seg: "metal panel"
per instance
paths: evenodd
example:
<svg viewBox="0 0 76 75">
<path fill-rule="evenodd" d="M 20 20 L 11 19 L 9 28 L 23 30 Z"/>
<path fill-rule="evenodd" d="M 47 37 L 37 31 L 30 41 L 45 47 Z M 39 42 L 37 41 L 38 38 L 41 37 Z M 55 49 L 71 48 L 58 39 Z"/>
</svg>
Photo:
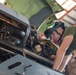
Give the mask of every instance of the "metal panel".
<svg viewBox="0 0 76 75">
<path fill-rule="evenodd" d="M 29 22 L 26 17 L 17 12 L 10 8 L 5 5 L 4 5 L 0 3 L 0 13 L 1 13 L 14 19 L 17 21 L 21 22 L 21 23 L 29 25 Z"/>
<path fill-rule="evenodd" d="M 0 70 L 5 71 L 8 73 L 11 73 L 13 75 L 64 75 L 60 73 L 49 68 L 37 63 L 38 62 L 35 62 L 31 60 L 20 55 L 17 55 L 13 57 L 0 64 Z M 19 64 L 16 64 L 17 63 Z M 16 67 L 15 68 L 15 66 L 16 66 Z M 0 73 L 0 75 L 1 75 L 1 74 Z"/>
</svg>

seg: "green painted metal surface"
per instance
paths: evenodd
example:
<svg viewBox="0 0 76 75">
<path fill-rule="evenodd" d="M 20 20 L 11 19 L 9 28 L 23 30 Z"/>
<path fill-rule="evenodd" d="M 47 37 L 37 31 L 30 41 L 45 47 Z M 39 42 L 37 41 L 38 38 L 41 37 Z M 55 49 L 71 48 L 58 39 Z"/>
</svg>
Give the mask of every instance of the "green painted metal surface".
<svg viewBox="0 0 76 75">
<path fill-rule="evenodd" d="M 9 6 L 10 7 L 16 11 L 22 14 L 27 17 L 28 21 L 30 18 L 31 17 L 39 12 L 42 8 L 47 7 L 50 9 L 52 9 L 52 14 L 51 12 L 50 16 L 47 17 L 45 21 L 44 19 L 44 23 L 42 23 L 42 26 L 40 23 L 39 27 L 41 25 L 40 29 L 38 30 L 43 33 L 47 26 L 47 23 L 50 19 L 51 21 L 56 20 L 56 19 L 55 15 L 51 15 L 57 12 L 62 10 L 62 8 L 57 4 L 55 0 L 7 0 L 7 3 Z"/>
<path fill-rule="evenodd" d="M 19 12 L 25 16 L 29 19 L 32 15 L 36 14 L 37 12 L 41 10 L 41 8 L 45 7 L 45 6 L 42 2 L 41 0 L 7 0 L 9 5 L 10 5 L 10 7 L 17 11 L 18 12 Z"/>
</svg>

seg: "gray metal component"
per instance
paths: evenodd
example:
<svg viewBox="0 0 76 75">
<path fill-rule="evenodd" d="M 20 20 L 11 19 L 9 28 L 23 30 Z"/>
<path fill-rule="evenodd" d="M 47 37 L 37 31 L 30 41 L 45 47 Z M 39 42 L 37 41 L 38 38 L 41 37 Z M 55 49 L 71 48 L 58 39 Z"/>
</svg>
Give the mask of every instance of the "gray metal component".
<svg viewBox="0 0 76 75">
<path fill-rule="evenodd" d="M 43 57 L 36 54 L 32 52 L 27 49 L 19 47 L 12 45 L 0 40 L 0 44 L 2 44 L 6 46 L 14 49 L 21 52 L 26 54 L 37 59 L 51 64 L 52 66 L 53 64 L 53 62 Z M 3 49 L 2 47 L 1 49 Z M 8 51 L 10 51 L 9 49 Z"/>
<path fill-rule="evenodd" d="M 1 70 L 0 68 L 0 75 L 13 75 L 11 73 L 5 70 Z"/>
<path fill-rule="evenodd" d="M 18 21 L 23 24 L 25 25 L 25 24 L 29 25 L 29 22 L 26 17 L 17 12 L 10 8 L 5 5 L 4 5 L 0 3 L 0 13 L 1 13 L 16 20 L 17 21 Z"/>
<path fill-rule="evenodd" d="M 23 30 L 26 32 L 24 37 L 23 41 L 22 41 L 20 46 L 24 47 L 25 45 L 30 32 L 30 24 L 27 18 L 19 13 L 8 7 L 7 6 L 0 3 L 0 14 L 4 14 L 3 15 L 8 17 L 10 20 L 10 18 L 18 22 L 19 23 L 21 23 L 21 25 L 26 26 L 28 26 L 26 28 L 28 29 Z M 0 16 L 0 18 L 1 18 L 1 17 Z M 5 20 L 6 20 L 6 19 L 5 18 Z M 14 26 L 15 26 L 15 25 L 14 24 Z"/>
<path fill-rule="evenodd" d="M 26 49 L 12 45 L 0 40 L 0 44 L 2 44 L 6 46 L 14 49 L 23 53 L 25 53 L 25 55 L 28 55 L 37 59 L 41 61 L 47 62 L 48 63 L 52 65 L 53 65 L 53 62 L 45 58 L 34 53 Z M 5 49 L 0 47 L 0 49 L 4 50 L 3 51 L 7 49 Z M 10 50 L 7 50 L 8 53 Z"/>
<path fill-rule="evenodd" d="M 42 8 L 39 12 L 32 16 L 31 16 L 29 20 L 31 24 L 35 26 L 37 29 L 46 19 L 47 17 L 48 19 L 48 15 L 49 17 L 51 13 L 52 15 L 52 10 L 47 7 L 43 7 L 45 8 Z"/>
<path fill-rule="evenodd" d="M 34 62 L 34 61 L 24 57 L 20 55 L 17 55 L 13 57 L 0 64 L 0 70 L 5 72 L 6 70 L 6 73 L 9 73 L 12 75 L 64 75 L 60 73 L 51 69 L 46 67 L 42 65 L 37 63 L 38 62 Z M 1 75 L 1 74 L 0 73 L 0 75 Z M 10 74 L 8 74 L 8 75 L 9 75 Z"/>
</svg>

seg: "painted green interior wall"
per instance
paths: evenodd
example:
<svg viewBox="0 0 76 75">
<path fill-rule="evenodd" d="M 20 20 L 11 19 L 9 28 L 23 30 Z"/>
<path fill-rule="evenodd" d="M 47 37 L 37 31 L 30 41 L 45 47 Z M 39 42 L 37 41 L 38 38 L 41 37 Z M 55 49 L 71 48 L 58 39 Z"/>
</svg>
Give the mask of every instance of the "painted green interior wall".
<svg viewBox="0 0 76 75">
<path fill-rule="evenodd" d="M 46 3 L 47 3 L 50 8 L 52 9 L 53 13 L 57 11 L 61 11 L 63 9 L 54 1 L 56 0 L 45 0 L 46 4 L 45 2 L 44 4 L 44 0 L 7 0 L 7 2 L 11 8 L 18 12 L 27 17 L 28 21 L 30 17 L 40 11 L 42 8 L 47 6 Z M 56 19 L 57 18 L 53 15 L 54 16 L 49 17 L 43 24 L 40 28 L 39 31 L 43 33 L 45 30 L 47 26 L 47 23 L 50 19 L 52 21 Z"/>
<path fill-rule="evenodd" d="M 30 17 L 31 16 L 35 14 L 39 11 L 42 10 L 40 9 L 46 6 L 41 2 L 43 1 L 40 0 L 7 0 L 11 8 L 17 11 L 18 12 L 19 12 L 25 16 L 29 19 Z"/>
</svg>

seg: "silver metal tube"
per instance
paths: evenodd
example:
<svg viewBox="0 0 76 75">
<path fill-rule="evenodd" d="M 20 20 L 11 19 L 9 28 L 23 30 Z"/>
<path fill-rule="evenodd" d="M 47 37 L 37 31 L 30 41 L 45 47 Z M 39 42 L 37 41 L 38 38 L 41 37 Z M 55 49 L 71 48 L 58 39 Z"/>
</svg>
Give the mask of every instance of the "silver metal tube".
<svg viewBox="0 0 76 75">
<path fill-rule="evenodd" d="M 13 52 L 2 47 L 0 47 L 0 50 L 2 50 L 6 52 L 10 53 L 14 55 L 15 55 L 17 54 Z"/>
</svg>

